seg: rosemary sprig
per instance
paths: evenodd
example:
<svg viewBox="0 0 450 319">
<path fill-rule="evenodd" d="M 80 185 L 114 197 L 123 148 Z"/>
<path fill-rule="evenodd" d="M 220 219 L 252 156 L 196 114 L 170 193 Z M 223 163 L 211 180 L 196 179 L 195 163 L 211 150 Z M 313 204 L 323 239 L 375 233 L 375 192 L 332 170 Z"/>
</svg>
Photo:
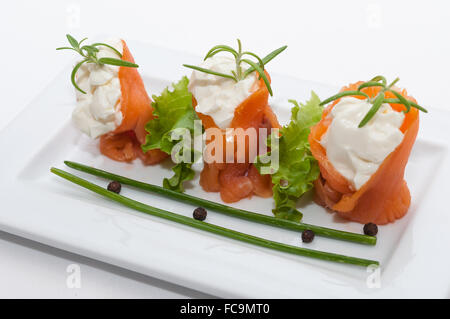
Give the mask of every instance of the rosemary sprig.
<svg viewBox="0 0 450 319">
<path fill-rule="evenodd" d="M 73 50 L 79 54 L 84 58 L 76 64 L 71 74 L 71 81 L 75 88 L 82 93 L 87 94 L 76 84 L 76 74 L 80 67 L 85 63 L 94 63 L 98 65 L 110 65 L 126 67 L 130 67 L 137 68 L 138 65 L 121 59 L 122 55 L 118 50 L 111 46 L 107 44 L 103 43 L 96 43 L 89 45 L 81 45 L 88 38 L 85 38 L 78 42 L 74 37 L 67 33 L 66 37 L 71 47 L 60 47 L 55 50 Z M 99 51 L 98 46 L 107 47 L 112 50 L 117 54 L 120 59 L 110 58 L 105 57 L 103 58 L 98 58 L 97 55 Z"/>
<path fill-rule="evenodd" d="M 356 91 L 343 91 L 321 102 L 320 105 L 324 105 L 345 96 L 364 96 L 368 102 L 372 104 L 371 108 L 361 121 L 358 126 L 360 128 L 367 124 L 372 119 L 383 103 L 402 104 L 404 105 L 406 109 L 403 113 L 408 113 L 412 107 L 428 114 L 427 110 L 414 102 L 405 98 L 392 87 L 399 81 L 398 77 L 388 85 L 385 77 L 380 75 L 379 75 L 366 82 L 361 84 Z M 361 90 L 369 87 L 381 87 L 380 92 L 376 96 L 371 98 Z M 384 97 L 387 91 L 395 95 L 397 99 L 388 98 Z"/>
<path fill-rule="evenodd" d="M 67 172 L 56 168 L 51 168 L 52 173 L 80 186 L 109 199 L 125 206 L 143 213 L 175 222 L 221 236 L 274 250 L 302 256 L 340 263 L 351 264 L 366 267 L 372 265 L 379 265 L 378 261 L 359 258 L 342 255 L 315 250 L 297 247 L 265 239 L 236 231 L 212 224 L 200 221 L 178 214 L 153 207 L 132 199 L 107 190 L 106 189 Z"/>
<path fill-rule="evenodd" d="M 231 70 L 231 74 L 226 74 L 192 65 L 184 64 L 182 66 L 202 72 L 231 79 L 237 82 L 246 78 L 251 73 L 256 71 L 263 80 L 271 96 L 274 95 L 269 81 L 264 71 L 265 69 L 265 65 L 286 49 L 288 47 L 286 46 L 281 47 L 273 51 L 263 58 L 262 59 L 254 53 L 249 51 L 242 51 L 242 46 L 241 41 L 237 38 L 238 45 L 238 49 L 237 51 L 231 47 L 226 45 L 217 45 L 210 49 L 203 60 L 208 59 L 221 52 L 227 52 L 232 54 L 236 61 L 236 70 Z M 243 63 L 249 64 L 249 68 L 244 72 L 241 65 Z M 247 55 L 257 60 L 256 62 L 243 57 Z"/>
<path fill-rule="evenodd" d="M 299 232 L 306 230 L 310 230 L 314 231 L 316 235 L 335 239 L 348 241 L 362 244 L 375 245 L 377 240 L 375 236 L 370 236 L 333 229 L 309 224 L 295 222 L 239 209 L 183 193 L 178 192 L 155 185 L 149 184 L 111 173 L 75 162 L 65 161 L 64 163 L 70 168 L 96 176 L 115 181 L 146 191 L 158 194 L 166 197 L 217 211 L 230 216 L 250 221 Z"/>
</svg>

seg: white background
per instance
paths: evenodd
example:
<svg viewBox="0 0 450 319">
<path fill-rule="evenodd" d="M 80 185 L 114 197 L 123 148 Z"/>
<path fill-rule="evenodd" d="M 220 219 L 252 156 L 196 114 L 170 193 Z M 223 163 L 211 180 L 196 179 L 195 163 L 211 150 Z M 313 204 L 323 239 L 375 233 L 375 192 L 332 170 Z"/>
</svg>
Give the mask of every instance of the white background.
<svg viewBox="0 0 450 319">
<path fill-rule="evenodd" d="M 424 106 L 448 108 L 447 95 L 450 85 L 450 4 L 444 0 L 413 1 L 409 0 L 276 1 L 211 0 L 169 1 L 57 1 L 41 0 L 37 1 L 10 1 L 0 10 L 0 33 L 2 41 L 0 55 L 0 87 L 2 99 L 0 103 L 0 129 L 4 128 L 73 58 L 68 52 L 56 52 L 55 47 L 65 45 L 65 34 L 70 33 L 77 37 L 105 35 L 117 36 L 202 55 L 213 45 L 221 43 L 233 45 L 236 38 L 240 38 L 246 48 L 263 55 L 284 44 L 289 44 L 289 49 L 268 66 L 269 71 L 339 86 L 358 80 L 366 80 L 381 73 L 389 79 L 399 76 L 401 81 L 399 85 L 405 87 Z M 186 289 L 78 256 L 67 253 L 0 232 L 0 297 L 143 297 L 156 298 L 207 297 L 201 293 Z M 74 263 L 81 266 L 82 289 L 68 289 L 66 285 L 67 267 Z M 18 147 L 26 147 L 26 141 L 18 141 Z M 0 150 L 7 153 L 14 150 Z M 36 129 L 41 129 L 36 122 Z"/>
</svg>

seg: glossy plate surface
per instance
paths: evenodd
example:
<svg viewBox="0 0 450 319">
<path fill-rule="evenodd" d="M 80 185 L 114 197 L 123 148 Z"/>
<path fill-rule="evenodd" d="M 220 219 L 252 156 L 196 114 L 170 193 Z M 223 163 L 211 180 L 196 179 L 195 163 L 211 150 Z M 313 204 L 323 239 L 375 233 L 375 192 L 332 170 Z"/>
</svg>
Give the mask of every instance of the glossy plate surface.
<svg viewBox="0 0 450 319">
<path fill-rule="evenodd" d="M 248 245 L 136 212 L 102 198 L 50 174 L 49 167 L 54 166 L 74 172 L 63 165 L 64 160 L 76 161 L 154 184 L 161 184 L 163 177 L 171 175 L 169 162 L 146 168 L 137 161 L 133 164 L 116 163 L 99 154 L 97 143 L 80 134 L 72 125 L 70 119 L 74 104 L 74 90 L 69 81 L 70 67 L 66 68 L 33 103 L 0 133 L 1 165 L 0 191 L 3 206 L 0 210 L 0 229 L 18 235 L 220 297 L 267 297 L 278 298 L 313 297 L 450 297 L 450 237 L 449 233 L 450 217 L 447 202 L 449 195 L 447 182 L 450 178 L 448 159 L 450 113 L 429 107 L 430 113 L 421 117 L 421 128 L 407 168 L 406 177 L 413 199 L 408 215 L 394 224 L 380 227 L 377 247 L 372 247 L 317 237 L 309 248 L 380 260 L 382 267 L 380 282 L 371 270 L 355 266 L 342 265 L 290 255 Z M 136 42 L 130 42 L 129 46 L 140 66 L 140 70 L 149 92 L 158 93 L 166 86 L 189 72 L 181 67 L 182 63 L 197 64 L 200 58 Z M 322 98 L 334 93 L 337 89 L 317 83 L 271 74 L 275 97 L 270 101 L 281 122 L 285 124 L 291 114 L 287 98 L 305 101 L 313 88 Z M 277 241 L 302 246 L 300 234 L 236 219 L 209 211 L 208 222 Z M 304 222 L 357 232 L 362 232 L 362 225 L 338 219 L 314 203 L 306 195 L 298 205 L 304 214 Z M 154 206 L 190 216 L 194 207 L 124 187 L 123 194 Z M 240 202 L 234 206 L 271 215 L 273 200 L 254 197 Z M 218 194 L 204 193 L 195 180 L 188 188 L 187 193 L 213 200 L 220 201 Z M 108 181 L 75 172 L 100 185 L 107 185 Z"/>
</svg>

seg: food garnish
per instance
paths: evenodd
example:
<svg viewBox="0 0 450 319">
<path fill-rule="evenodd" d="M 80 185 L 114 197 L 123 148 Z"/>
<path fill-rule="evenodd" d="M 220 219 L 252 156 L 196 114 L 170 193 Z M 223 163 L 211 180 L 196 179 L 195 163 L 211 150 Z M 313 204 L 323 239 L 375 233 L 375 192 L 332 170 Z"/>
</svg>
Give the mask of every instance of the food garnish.
<svg viewBox="0 0 450 319">
<path fill-rule="evenodd" d="M 376 236 L 378 232 L 378 226 L 376 224 L 372 223 L 368 223 L 364 225 L 363 230 L 365 235 L 374 236 Z"/>
<path fill-rule="evenodd" d="M 195 209 L 193 213 L 193 217 L 194 219 L 202 221 L 206 219 L 207 215 L 207 213 L 206 209 L 202 207 L 199 207 Z"/>
<path fill-rule="evenodd" d="M 118 181 L 124 185 L 128 185 L 143 190 L 158 194 L 169 198 L 178 200 L 183 202 L 210 209 L 227 215 L 246 220 L 294 231 L 312 230 L 319 236 L 365 244 L 372 245 L 376 245 L 376 237 L 368 236 L 309 224 L 299 223 L 292 221 L 273 217 L 236 208 L 207 200 L 184 193 L 182 193 L 154 185 L 142 182 L 125 177 L 78 163 L 69 161 L 63 162 L 70 168 L 102 178 Z"/>
<path fill-rule="evenodd" d="M 385 86 L 383 78 L 379 77 L 368 83 L 358 81 L 342 88 L 341 93 L 352 92 L 350 96 L 361 89 L 361 93 L 373 98 L 380 99 L 388 96 L 389 105 L 382 105 L 376 115 L 369 124 L 361 129 L 358 125 L 363 117 L 374 105 L 367 101 L 363 95 L 353 97 L 347 100 L 336 101 L 328 106 L 320 122 L 311 128 L 311 133 L 309 137 L 310 150 L 319 163 L 321 177 L 314 182 L 316 202 L 334 212 L 339 216 L 363 224 L 371 222 L 381 225 L 393 222 L 397 219 L 401 218 L 407 213 L 411 203 L 411 193 L 404 178 L 405 169 L 419 129 L 419 108 L 412 107 L 408 110 L 404 103 L 400 103 L 393 92 L 384 89 L 390 86 Z M 398 127 L 398 131 L 390 130 L 396 137 L 396 142 L 391 144 L 390 149 L 395 143 L 396 147 L 377 159 L 377 163 L 372 162 L 372 158 L 364 156 L 364 151 L 357 155 L 355 165 L 367 165 L 369 173 L 356 186 L 354 179 L 350 180 L 335 168 L 328 155 L 328 150 L 323 143 L 324 137 L 326 144 L 329 137 L 325 136 L 336 120 L 333 114 L 339 112 L 340 103 L 344 104 L 353 100 L 362 102 L 361 107 L 365 107 L 358 115 L 356 122 L 354 116 L 348 117 L 348 121 L 353 123 L 349 130 L 338 139 L 332 139 L 336 146 L 340 146 L 353 139 L 359 129 L 362 133 L 375 132 L 370 138 L 360 139 L 361 151 L 365 148 L 373 150 L 376 139 L 381 139 L 386 141 L 377 145 L 378 149 L 388 145 L 386 138 L 389 127 L 381 125 L 377 132 L 372 131 L 378 119 L 395 112 L 396 122 L 392 127 Z M 414 98 L 408 95 L 405 89 L 396 88 L 392 90 L 399 94 L 411 105 L 410 101 L 417 102 Z M 345 112 L 341 114 L 339 126 L 347 125 Z M 341 149 L 344 156 L 351 155 L 347 149 Z M 369 167 L 372 163 L 378 166 L 375 171 Z M 369 140 L 374 141 L 369 143 L 363 142 Z M 389 111 L 381 113 L 381 109 Z M 380 82 L 376 85 L 375 80 Z M 345 134 L 349 134 L 347 139 Z"/>
<path fill-rule="evenodd" d="M 172 84 L 173 89 L 171 92 L 168 87 L 162 92 L 160 96 L 153 95 L 153 110 L 154 118 L 150 120 L 146 126 L 146 130 L 149 134 L 146 137 L 146 143 L 141 146 L 144 153 L 150 150 L 158 149 L 172 156 L 172 151 L 174 147 L 182 138 L 184 142 L 193 144 L 194 135 L 194 129 L 195 121 L 199 119 L 192 105 L 192 95 L 188 90 L 189 79 L 184 77 L 177 83 Z M 184 192 L 183 182 L 194 179 L 195 171 L 191 168 L 194 155 L 193 146 L 191 154 L 186 154 L 182 153 L 187 149 L 183 146 L 176 155 L 177 163 L 172 169 L 174 174 L 170 179 L 165 178 L 163 182 L 163 186 L 168 189 L 180 192 Z M 187 131 L 191 139 L 186 139 L 184 135 Z M 190 161 L 183 161 L 186 155 L 189 157 Z"/>
<path fill-rule="evenodd" d="M 109 183 L 107 187 L 108 190 L 116 193 L 119 194 L 121 190 L 121 186 L 120 182 L 116 181 L 113 181 Z"/>
<path fill-rule="evenodd" d="M 215 55 L 220 52 L 228 52 L 232 54 L 236 61 L 236 70 L 231 71 L 232 74 L 228 74 L 222 73 L 196 66 L 192 65 L 183 64 L 183 66 L 189 68 L 202 72 L 226 78 L 233 79 L 236 83 L 245 78 L 255 70 L 263 80 L 270 94 L 273 95 L 269 79 L 267 77 L 264 71 L 266 64 L 282 52 L 288 47 L 286 46 L 281 47 L 271 52 L 265 57 L 261 59 L 259 56 L 252 52 L 246 51 L 242 52 L 242 46 L 241 41 L 237 38 L 238 45 L 238 49 L 237 51 L 231 47 L 226 45 L 217 45 L 210 49 L 203 60 L 205 60 Z M 250 67 L 244 71 L 241 65 L 243 63 L 247 63 Z M 256 62 L 244 57 L 245 56 L 250 56 L 257 60 Z"/>
<path fill-rule="evenodd" d="M 311 243 L 313 240 L 315 236 L 315 233 L 311 230 L 306 230 L 302 232 L 302 242 L 305 243 Z"/>
<path fill-rule="evenodd" d="M 275 202 L 275 208 L 273 212 L 276 217 L 296 221 L 301 221 L 302 215 L 296 208 L 297 201 L 303 194 L 312 189 L 314 180 L 318 179 L 319 173 L 319 168 L 317 162 L 310 152 L 308 137 L 310 132 L 310 128 L 317 123 L 321 119 L 323 108 L 320 104 L 320 98 L 312 91 L 310 100 L 304 104 L 300 104 L 296 101 L 290 100 L 294 105 L 291 112 L 291 120 L 289 124 L 281 128 L 278 146 L 278 150 L 272 147 L 271 152 L 278 152 L 279 156 L 279 168 L 271 174 L 273 186 L 273 195 Z M 264 173 L 262 167 L 270 168 L 272 164 L 264 157 L 270 156 L 270 153 L 259 156 L 255 165 L 262 175 Z M 271 171 L 267 168 L 266 172 Z"/>
<path fill-rule="evenodd" d="M 385 77 L 380 75 L 373 78 L 369 81 L 362 83 L 357 90 L 351 91 L 343 91 L 325 100 L 320 103 L 321 106 L 325 105 L 333 101 L 346 96 L 361 96 L 366 97 L 367 101 L 373 105 L 361 121 L 358 126 L 360 128 L 367 124 L 379 109 L 383 103 L 403 104 L 405 107 L 404 113 L 408 113 L 412 107 L 426 113 L 429 111 L 414 102 L 404 97 L 392 87 L 399 81 L 398 77 L 388 85 Z M 381 89 L 377 95 L 371 98 L 365 93 L 362 90 L 371 87 L 381 87 Z M 397 97 L 396 99 L 384 97 L 386 92 L 389 92 L 393 94 Z"/>
<path fill-rule="evenodd" d="M 147 214 L 175 222 L 211 233 L 250 244 L 292 254 L 318 259 L 341 263 L 351 264 L 366 267 L 372 265 L 379 265 L 378 261 L 359 258 L 337 254 L 292 246 L 243 233 L 205 222 L 154 207 L 145 204 L 127 197 L 109 191 L 99 186 L 65 171 L 55 168 L 51 168 L 52 173 L 82 187 L 127 207 L 141 212 Z"/>
<path fill-rule="evenodd" d="M 66 36 L 71 47 L 60 47 L 55 50 L 72 50 L 78 53 L 83 59 L 75 65 L 71 74 L 71 81 L 75 88 L 82 93 L 87 94 L 76 84 L 76 74 L 80 67 L 85 63 L 94 63 L 98 65 L 109 65 L 125 67 L 130 67 L 137 68 L 139 65 L 126 61 L 122 60 L 122 54 L 113 47 L 107 44 L 103 43 L 95 43 L 88 45 L 81 45 L 88 38 L 85 38 L 78 42 L 74 37 L 68 34 Z M 96 56 L 99 51 L 98 46 L 103 46 L 107 47 L 112 50 L 117 54 L 120 59 L 111 58 L 107 57 L 99 58 Z"/>
</svg>

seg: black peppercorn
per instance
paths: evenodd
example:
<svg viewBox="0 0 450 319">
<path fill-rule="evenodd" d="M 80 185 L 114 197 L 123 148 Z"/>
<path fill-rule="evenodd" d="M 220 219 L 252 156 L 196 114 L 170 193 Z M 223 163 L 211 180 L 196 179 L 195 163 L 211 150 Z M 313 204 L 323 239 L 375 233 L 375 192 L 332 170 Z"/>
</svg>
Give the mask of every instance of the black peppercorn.
<svg viewBox="0 0 450 319">
<path fill-rule="evenodd" d="M 113 181 L 109 183 L 107 189 L 112 192 L 119 194 L 121 190 L 121 185 L 120 183 L 116 181 Z"/>
<path fill-rule="evenodd" d="M 367 223 L 369 224 L 365 224 L 363 230 L 365 235 L 374 236 L 376 236 L 378 232 L 378 228 L 376 224 L 372 223 Z"/>
<path fill-rule="evenodd" d="M 200 221 L 204 221 L 206 219 L 207 215 L 207 211 L 203 207 L 199 207 L 195 209 L 193 213 L 193 218 Z"/>
<path fill-rule="evenodd" d="M 315 233 L 311 230 L 306 230 L 302 232 L 302 241 L 305 243 L 311 243 L 313 240 L 315 236 Z"/>
</svg>

